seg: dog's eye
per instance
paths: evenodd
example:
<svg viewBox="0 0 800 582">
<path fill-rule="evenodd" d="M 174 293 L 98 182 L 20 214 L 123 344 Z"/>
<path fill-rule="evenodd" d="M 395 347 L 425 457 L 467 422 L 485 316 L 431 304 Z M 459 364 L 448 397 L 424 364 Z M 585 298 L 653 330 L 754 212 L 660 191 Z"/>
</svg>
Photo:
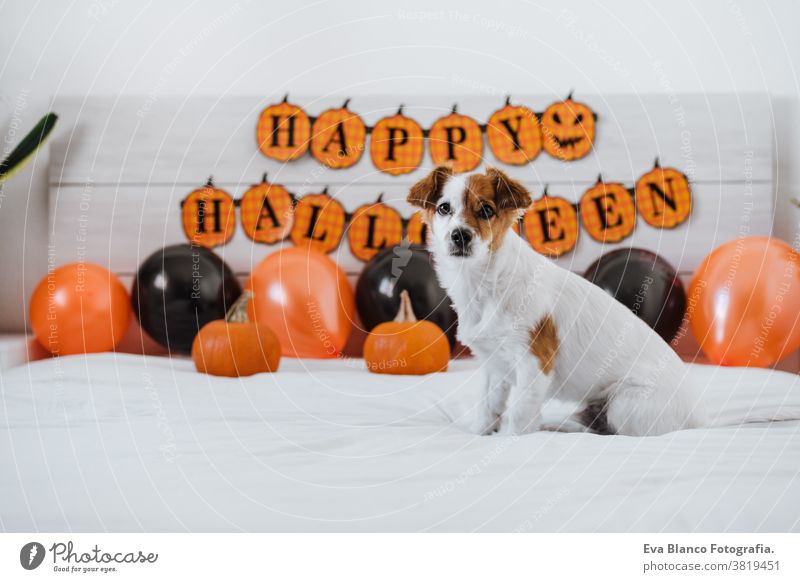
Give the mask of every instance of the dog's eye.
<svg viewBox="0 0 800 582">
<path fill-rule="evenodd" d="M 478 213 L 481 218 L 487 220 L 492 218 L 495 214 L 494 209 L 490 206 L 484 203 L 480 208 Z"/>
<path fill-rule="evenodd" d="M 444 203 L 440 204 L 437 208 L 437 213 L 440 215 L 444 216 L 449 215 L 451 211 L 449 203 Z"/>
</svg>

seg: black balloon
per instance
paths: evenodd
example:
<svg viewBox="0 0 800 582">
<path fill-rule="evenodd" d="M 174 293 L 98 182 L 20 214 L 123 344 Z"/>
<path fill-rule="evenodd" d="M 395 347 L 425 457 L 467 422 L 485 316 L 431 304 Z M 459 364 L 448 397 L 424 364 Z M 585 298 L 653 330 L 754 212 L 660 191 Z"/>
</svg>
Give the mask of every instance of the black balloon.
<svg viewBox="0 0 800 582">
<path fill-rule="evenodd" d="M 401 291 L 407 290 L 411 298 L 413 311 L 418 319 L 425 319 L 437 324 L 446 334 L 452 348 L 455 344 L 457 318 L 447 294 L 440 286 L 435 274 L 430 253 L 422 247 L 402 245 L 382 250 L 363 269 L 358 279 L 356 287 L 356 304 L 361 321 L 368 332 L 377 325 L 395 318 L 399 309 Z"/>
<path fill-rule="evenodd" d="M 152 254 L 142 263 L 134 280 L 131 294 L 133 309 L 141 326 L 153 339 L 173 352 L 190 353 L 193 340 L 200 328 L 210 321 L 223 318 L 227 310 L 241 294 L 241 287 L 230 267 L 216 254 L 205 248 L 183 244 L 166 247 Z"/>
<path fill-rule="evenodd" d="M 686 308 L 687 299 L 685 290 L 676 272 L 672 266 L 656 254 L 642 249 L 619 249 L 603 255 L 586 270 L 584 277 L 596 284 L 629 308 L 668 342 L 674 338 L 680 327 Z"/>
</svg>

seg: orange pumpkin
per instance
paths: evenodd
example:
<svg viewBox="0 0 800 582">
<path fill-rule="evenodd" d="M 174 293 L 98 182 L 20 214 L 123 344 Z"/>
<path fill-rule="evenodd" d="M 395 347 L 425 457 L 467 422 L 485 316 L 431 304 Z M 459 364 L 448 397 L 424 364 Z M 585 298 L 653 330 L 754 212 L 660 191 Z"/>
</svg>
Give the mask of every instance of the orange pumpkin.
<svg viewBox="0 0 800 582">
<path fill-rule="evenodd" d="M 402 218 L 397 210 L 382 203 L 382 194 L 375 203 L 367 204 L 360 207 L 353 213 L 348 230 L 348 239 L 353 255 L 360 260 L 368 261 L 382 249 L 396 245 L 402 242 L 403 234 Z"/>
<path fill-rule="evenodd" d="M 641 177 L 636 183 L 635 192 L 637 207 L 640 214 L 647 224 L 659 228 L 672 228 L 682 223 L 689 217 L 692 207 L 691 191 L 687 177 L 680 171 L 670 168 L 661 168 L 656 160 L 655 168 Z"/>
<path fill-rule="evenodd" d="M 514 106 L 510 104 L 510 98 L 507 98 L 505 106 L 493 113 L 487 124 L 486 130 L 488 144 L 494 155 L 499 161 L 511 165 L 524 165 L 537 157 L 542 149 L 542 140 L 540 124 L 536 113 L 524 106 Z"/>
<path fill-rule="evenodd" d="M 261 151 L 265 156 L 280 161 L 288 161 L 297 159 L 308 151 L 311 132 L 311 126 L 309 116 L 299 107 L 288 102 L 288 94 L 282 102 L 265 108 L 260 115 L 256 131 L 257 142 Z"/>
<path fill-rule="evenodd" d="M 577 212 L 574 205 L 564 198 L 549 196 L 546 188 L 542 197 L 535 201 L 524 216 L 523 225 L 525 236 L 531 246 L 539 253 L 552 257 L 558 257 L 574 249 L 578 240 L 579 226 Z"/>
<path fill-rule="evenodd" d="M 624 185 L 617 183 L 604 183 L 599 176 L 597 185 L 588 189 L 582 196 L 579 207 L 581 220 L 584 228 L 592 238 L 600 242 L 607 243 L 617 242 L 627 237 L 633 232 L 636 221 L 636 211 L 633 198 L 628 190 Z"/>
<path fill-rule="evenodd" d="M 297 246 L 307 246 L 313 249 L 324 253 L 328 253 L 337 248 L 343 235 L 346 221 L 346 212 L 340 203 L 327 194 L 327 189 L 320 194 L 311 194 L 301 197 L 294 210 L 294 222 L 290 234 L 291 241 Z"/>
<path fill-rule="evenodd" d="M 396 115 L 379 120 L 372 129 L 370 144 L 370 152 L 373 163 L 379 171 L 392 175 L 402 175 L 413 171 L 420 165 L 424 152 L 424 132 L 417 122 L 403 115 L 401 106 Z"/>
<path fill-rule="evenodd" d="M 182 201 L 182 222 L 185 235 L 193 245 L 209 248 L 225 244 L 233 237 L 235 226 L 235 207 L 233 198 L 225 191 L 214 187 L 212 179 L 210 176 L 204 187 L 193 191 Z"/>
<path fill-rule="evenodd" d="M 421 375 L 436 372 L 443 372 L 447 370 L 450 357 L 450 347 L 446 336 L 436 324 L 425 320 L 419 321 L 415 317 L 408 292 L 403 290 L 400 296 L 401 302 L 399 311 L 394 321 L 379 324 L 368 334 L 364 347 L 364 356 L 368 370 L 372 373 Z"/>
<path fill-rule="evenodd" d="M 233 305 L 224 319 L 210 322 L 203 327 L 194 339 L 192 346 L 192 358 L 198 372 L 219 376 L 235 377 L 248 376 L 259 373 L 278 371 L 281 354 L 281 348 L 278 338 L 267 325 L 249 321 L 247 314 L 247 305 L 253 294 L 247 289 Z"/>
<path fill-rule="evenodd" d="M 457 173 L 470 171 L 476 168 L 482 160 L 483 144 L 483 137 L 480 125 L 470 117 L 458 114 L 454 105 L 452 113 L 437 120 L 430 129 L 429 136 L 430 155 L 435 165 L 445 165 L 451 167 L 453 171 Z"/>
<path fill-rule="evenodd" d="M 243 230 L 248 237 L 256 242 L 271 244 L 285 239 L 289 235 L 293 222 L 293 201 L 291 196 L 284 186 L 267 183 L 267 174 L 263 174 L 262 183 L 254 185 L 244 193 L 240 201 L 240 216 Z"/>
<path fill-rule="evenodd" d="M 406 228 L 407 238 L 411 244 L 421 245 L 425 245 L 427 241 L 427 225 L 424 221 L 422 211 L 416 211 L 409 219 Z"/>
<path fill-rule="evenodd" d="M 595 134 L 595 113 L 585 104 L 573 101 L 571 94 L 566 100 L 550 105 L 542 115 L 541 122 L 544 149 L 549 155 L 562 160 L 575 160 L 584 157 L 592 150 Z"/>
<path fill-rule="evenodd" d="M 349 101 L 348 99 L 341 108 L 327 110 L 316 119 L 312 127 L 311 148 L 312 155 L 320 162 L 333 169 L 340 169 L 352 166 L 358 162 L 365 148 L 366 126 L 359 116 L 347 108 Z"/>
</svg>

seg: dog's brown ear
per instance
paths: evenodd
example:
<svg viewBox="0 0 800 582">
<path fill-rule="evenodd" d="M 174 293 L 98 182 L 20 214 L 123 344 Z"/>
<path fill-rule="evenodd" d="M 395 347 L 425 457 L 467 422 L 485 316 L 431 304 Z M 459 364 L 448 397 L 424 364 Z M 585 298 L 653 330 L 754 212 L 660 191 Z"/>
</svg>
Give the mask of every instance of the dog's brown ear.
<svg viewBox="0 0 800 582">
<path fill-rule="evenodd" d="M 527 209 L 532 202 L 532 197 L 528 190 L 519 182 L 509 177 L 502 171 L 492 167 L 486 168 L 486 174 L 490 179 L 493 185 L 495 193 L 495 203 L 498 210 L 517 210 L 521 211 Z"/>
<path fill-rule="evenodd" d="M 432 171 L 429 175 L 412 186 L 407 197 L 407 202 L 416 207 L 433 210 L 445 184 L 448 178 L 453 175 L 452 169 L 445 166 L 439 166 Z"/>
</svg>

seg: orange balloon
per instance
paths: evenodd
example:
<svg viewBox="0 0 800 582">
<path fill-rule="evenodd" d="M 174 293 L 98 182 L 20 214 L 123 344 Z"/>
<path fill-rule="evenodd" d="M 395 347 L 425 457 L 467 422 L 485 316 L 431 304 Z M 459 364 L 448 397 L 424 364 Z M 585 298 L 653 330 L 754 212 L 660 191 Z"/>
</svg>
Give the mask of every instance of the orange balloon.
<svg viewBox="0 0 800 582">
<path fill-rule="evenodd" d="M 30 303 L 30 317 L 31 327 L 39 343 L 54 355 L 65 355 L 111 351 L 124 336 L 131 320 L 130 298 L 121 281 L 112 273 L 103 267 L 90 263 L 72 263 L 57 268 L 42 279 L 34 290 Z"/>
<path fill-rule="evenodd" d="M 687 313 L 693 334 L 710 360 L 717 364 L 739 366 L 767 366 L 790 354 L 800 346 L 800 256 L 787 243 L 768 237 L 746 237 L 723 244 L 708 255 L 698 269 L 690 286 Z"/>
<path fill-rule="evenodd" d="M 284 356 L 307 358 L 332 358 L 340 354 L 346 343 L 352 327 L 354 310 L 354 299 L 353 292 L 344 273 L 335 262 L 322 253 L 305 247 L 290 247 L 271 254 L 255 267 L 245 286 L 255 294 L 248 307 L 250 318 L 272 329 L 278 337 Z"/>
</svg>

